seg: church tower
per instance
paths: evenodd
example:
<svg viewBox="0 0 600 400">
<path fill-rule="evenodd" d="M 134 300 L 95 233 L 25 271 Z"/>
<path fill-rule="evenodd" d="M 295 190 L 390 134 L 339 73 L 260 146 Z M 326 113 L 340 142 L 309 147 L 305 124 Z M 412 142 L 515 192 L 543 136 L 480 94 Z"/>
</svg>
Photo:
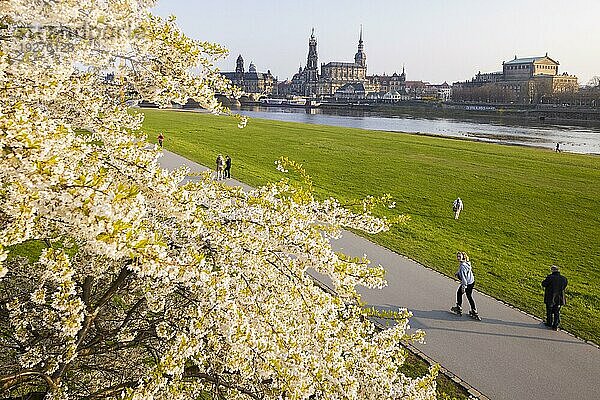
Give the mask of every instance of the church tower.
<svg viewBox="0 0 600 400">
<path fill-rule="evenodd" d="M 239 55 L 236 62 L 236 74 L 240 74 L 243 75 L 244 71 L 244 61 L 241 55 Z"/>
<path fill-rule="evenodd" d="M 358 45 L 358 50 L 356 54 L 355 55 L 355 64 L 365 67 L 366 67 L 366 55 L 364 52 L 364 48 L 362 36 L 362 24 L 360 28 L 360 33 Z"/>
<path fill-rule="evenodd" d="M 318 66 L 317 43 L 317 41 L 314 35 L 314 29 L 313 27 L 312 32 L 309 41 L 309 48 L 307 60 L 307 64 L 306 68 L 310 70 L 317 70 Z"/>
<path fill-rule="evenodd" d="M 314 82 L 318 81 L 318 64 L 317 45 L 317 41 L 314 34 L 314 29 L 313 27 L 309 41 L 309 49 L 307 59 L 307 64 L 305 70 L 305 77 L 307 82 Z M 315 89 L 311 89 L 310 92 L 311 92 Z"/>
</svg>

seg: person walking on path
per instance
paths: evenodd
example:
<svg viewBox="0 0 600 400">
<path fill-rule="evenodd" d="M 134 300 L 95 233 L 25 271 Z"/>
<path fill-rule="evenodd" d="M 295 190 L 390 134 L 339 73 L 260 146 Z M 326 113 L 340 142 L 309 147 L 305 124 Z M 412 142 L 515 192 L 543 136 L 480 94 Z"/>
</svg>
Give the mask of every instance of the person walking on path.
<svg viewBox="0 0 600 400">
<path fill-rule="evenodd" d="M 550 274 L 543 280 L 542 285 L 545 288 L 544 301 L 546 305 L 546 320 L 545 325 L 557 331 L 560 323 L 560 308 L 567 303 L 564 292 L 567 285 L 567 278 L 561 275 L 558 266 L 552 265 Z"/>
<path fill-rule="evenodd" d="M 231 172 L 231 157 L 228 155 L 226 155 L 225 160 L 225 165 L 224 174 L 226 179 L 231 177 L 230 170 Z"/>
<path fill-rule="evenodd" d="M 457 220 L 463 208 L 463 203 L 459 196 L 453 203 L 454 219 Z"/>
<path fill-rule="evenodd" d="M 560 146 L 559 148 L 560 143 L 557 142 L 555 150 L 556 152 L 560 152 Z"/>
<path fill-rule="evenodd" d="M 163 147 L 164 135 L 160 132 L 157 137 L 158 143 L 161 148 Z"/>
<path fill-rule="evenodd" d="M 461 282 L 457 292 L 456 300 L 457 299 L 456 305 L 450 309 L 457 314 L 462 315 L 462 301 L 463 295 L 465 293 L 470 305 L 469 317 L 470 316 L 475 319 L 480 320 L 472 294 L 475 282 L 475 280 L 470 261 L 468 255 L 464 252 L 457 252 L 456 257 L 459 264 L 459 268 L 455 275 Z"/>
<path fill-rule="evenodd" d="M 224 160 L 222 155 L 220 154 L 218 154 L 216 161 L 216 179 L 219 180 L 223 179 L 224 175 L 223 176 L 224 170 Z"/>
</svg>

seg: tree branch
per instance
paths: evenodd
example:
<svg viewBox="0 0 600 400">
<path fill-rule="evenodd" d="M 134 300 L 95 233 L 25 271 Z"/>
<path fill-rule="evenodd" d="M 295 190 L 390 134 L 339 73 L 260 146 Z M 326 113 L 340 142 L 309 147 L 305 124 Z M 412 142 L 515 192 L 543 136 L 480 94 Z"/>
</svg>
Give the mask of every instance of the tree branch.
<svg viewBox="0 0 600 400">
<path fill-rule="evenodd" d="M 57 386 L 53 379 L 48 375 L 38 371 L 32 370 L 25 370 L 8 376 L 0 377 L 0 392 L 4 392 L 21 383 L 37 378 L 42 378 L 51 390 L 56 390 Z"/>
<path fill-rule="evenodd" d="M 218 386 L 228 389 L 233 389 L 239 392 L 247 395 L 253 399 L 259 400 L 263 397 L 259 394 L 237 385 L 226 381 L 221 378 L 223 377 L 215 376 L 200 372 L 196 366 L 191 367 L 187 367 L 184 372 L 183 377 L 185 379 L 199 379 L 210 382 Z"/>
<path fill-rule="evenodd" d="M 112 386 L 85 397 L 81 398 L 81 400 L 92 400 L 105 398 L 110 397 L 114 397 L 119 394 L 123 389 L 130 388 L 134 388 L 138 385 L 138 381 L 128 381 L 126 382 Z"/>
<path fill-rule="evenodd" d="M 110 287 L 96 304 L 95 306 L 89 309 L 84 320 L 82 329 L 79 332 L 77 336 L 76 351 L 79 351 L 84 340 L 93 322 L 98 314 L 98 310 L 115 294 L 124 282 L 132 273 L 127 267 L 131 262 L 129 260 L 121 270 L 118 276 L 113 282 Z M 52 379 L 57 379 L 63 374 L 70 362 L 68 363 L 63 363 L 52 375 Z"/>
</svg>

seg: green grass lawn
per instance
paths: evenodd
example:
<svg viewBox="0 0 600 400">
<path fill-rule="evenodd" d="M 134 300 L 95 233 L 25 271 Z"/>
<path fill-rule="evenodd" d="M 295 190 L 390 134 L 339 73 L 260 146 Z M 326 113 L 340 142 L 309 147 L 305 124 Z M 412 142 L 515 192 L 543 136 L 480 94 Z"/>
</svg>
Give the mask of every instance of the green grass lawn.
<svg viewBox="0 0 600 400">
<path fill-rule="evenodd" d="M 395 133 L 253 119 L 245 129 L 239 129 L 234 119 L 206 114 L 157 110 L 142 110 L 147 115 L 144 125 L 152 140 L 160 130 L 165 133 L 165 148 L 211 167 L 218 153 L 228 154 L 233 158 L 232 176 L 251 185 L 258 185 L 279 179 L 281 175 L 274 167 L 274 161 L 283 155 L 302 163 L 313 178 L 318 196 L 334 196 L 344 201 L 371 195 L 391 194 L 397 203 L 395 210 L 381 210 L 385 215 L 410 214 L 411 220 L 371 239 L 452 277 L 455 271 L 455 251 L 464 250 L 471 256 L 478 289 L 540 317 L 544 317 L 543 292 L 540 283 L 553 263 L 561 265 L 563 274 L 568 277 L 567 304 L 562 313 L 562 327 L 582 337 L 600 343 L 600 157 L 554 152 L 546 150 Z M 452 202 L 458 195 L 463 199 L 465 208 L 458 222 L 453 219 Z"/>
</svg>

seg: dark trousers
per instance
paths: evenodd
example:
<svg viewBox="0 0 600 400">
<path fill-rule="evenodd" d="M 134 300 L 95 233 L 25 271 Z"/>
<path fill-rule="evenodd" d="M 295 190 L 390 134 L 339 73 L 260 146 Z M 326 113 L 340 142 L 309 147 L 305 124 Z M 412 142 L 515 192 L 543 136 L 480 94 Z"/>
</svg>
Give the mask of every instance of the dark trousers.
<svg viewBox="0 0 600 400">
<path fill-rule="evenodd" d="M 230 166 L 226 166 L 224 170 L 224 176 L 225 178 L 229 178 L 231 177 L 230 172 L 231 168 Z"/>
<path fill-rule="evenodd" d="M 546 325 L 551 327 L 556 328 L 559 326 L 560 320 L 560 311 L 561 305 L 557 304 L 546 304 Z"/>
<path fill-rule="evenodd" d="M 476 310 L 476 306 L 472 296 L 473 289 L 474 287 L 474 283 L 467 285 L 464 293 L 466 294 L 469 303 L 471 308 L 471 310 Z M 463 295 L 462 286 L 459 286 L 457 293 L 457 304 L 458 306 L 462 306 L 462 299 Z"/>
</svg>

